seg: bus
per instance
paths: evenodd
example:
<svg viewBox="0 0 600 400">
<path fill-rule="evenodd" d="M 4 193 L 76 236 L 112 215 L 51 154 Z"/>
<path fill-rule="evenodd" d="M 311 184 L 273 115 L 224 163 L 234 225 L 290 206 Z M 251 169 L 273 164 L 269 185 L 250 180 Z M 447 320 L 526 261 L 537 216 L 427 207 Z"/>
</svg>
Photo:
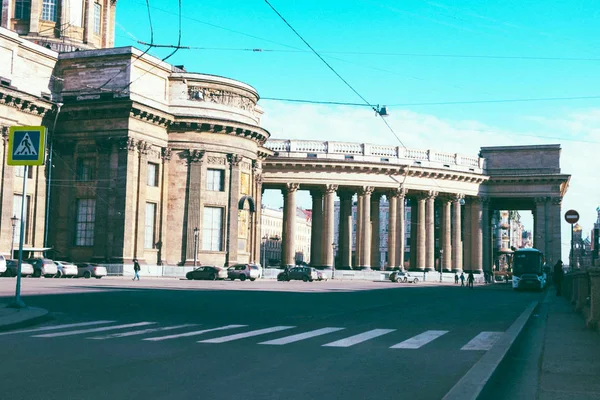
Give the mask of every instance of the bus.
<svg viewBox="0 0 600 400">
<path fill-rule="evenodd" d="M 512 285 L 514 290 L 529 289 L 542 290 L 546 287 L 547 281 L 547 276 L 544 270 L 544 257 L 542 252 L 533 248 L 525 248 L 514 251 L 512 264 L 513 270 Z"/>
</svg>

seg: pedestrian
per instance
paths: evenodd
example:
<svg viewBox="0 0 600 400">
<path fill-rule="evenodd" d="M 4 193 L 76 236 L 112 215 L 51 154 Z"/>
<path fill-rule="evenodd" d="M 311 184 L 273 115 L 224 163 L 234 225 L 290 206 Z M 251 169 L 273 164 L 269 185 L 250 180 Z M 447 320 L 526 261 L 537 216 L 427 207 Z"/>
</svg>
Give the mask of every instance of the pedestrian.
<svg viewBox="0 0 600 400">
<path fill-rule="evenodd" d="M 465 286 L 464 281 L 465 283 L 465 277 L 463 272 L 462 271 L 460 277 L 461 283 L 461 287 L 464 287 Z"/>
<path fill-rule="evenodd" d="M 134 280 L 137 278 L 138 282 L 140 279 L 139 274 L 140 268 L 141 270 L 139 263 L 137 259 L 133 259 L 134 267 L 134 276 L 132 280 Z"/>
<path fill-rule="evenodd" d="M 473 271 L 470 271 L 467 279 L 468 283 L 468 287 L 472 289 L 474 286 L 474 276 L 472 272 Z"/>
<path fill-rule="evenodd" d="M 459 280 L 458 274 L 456 273 L 455 272 L 454 281 L 455 279 L 455 284 L 458 284 Z"/>
<path fill-rule="evenodd" d="M 563 266 L 563 262 L 559 259 L 555 265 L 554 267 L 553 274 L 553 281 L 556 288 L 556 294 L 557 296 L 561 296 L 562 283 L 564 276 Z"/>
</svg>

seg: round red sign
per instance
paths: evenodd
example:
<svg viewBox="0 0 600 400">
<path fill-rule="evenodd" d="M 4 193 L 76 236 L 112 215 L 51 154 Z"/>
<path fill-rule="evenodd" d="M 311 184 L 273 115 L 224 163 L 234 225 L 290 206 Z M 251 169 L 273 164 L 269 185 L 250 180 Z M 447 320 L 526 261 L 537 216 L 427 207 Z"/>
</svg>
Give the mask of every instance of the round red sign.
<svg viewBox="0 0 600 400">
<path fill-rule="evenodd" d="M 565 219 L 568 223 L 573 224 L 577 223 L 579 219 L 579 215 L 577 211 L 573 210 L 568 210 L 565 214 Z"/>
</svg>

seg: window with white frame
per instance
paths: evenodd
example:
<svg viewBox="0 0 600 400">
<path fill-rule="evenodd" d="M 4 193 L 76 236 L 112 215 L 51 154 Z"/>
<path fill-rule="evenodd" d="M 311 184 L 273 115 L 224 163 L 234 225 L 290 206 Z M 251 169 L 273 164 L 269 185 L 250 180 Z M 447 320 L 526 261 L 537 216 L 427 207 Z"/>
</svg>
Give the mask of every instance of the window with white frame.
<svg viewBox="0 0 600 400">
<path fill-rule="evenodd" d="M 91 181 L 95 179 L 95 175 L 96 159 L 91 157 L 85 158 L 78 158 L 77 162 L 76 181 Z"/>
<path fill-rule="evenodd" d="M 82 27 L 83 25 L 83 3 L 87 1 L 84 0 L 71 0 L 67 3 L 66 3 L 69 8 L 69 23 L 71 26 Z M 63 3 L 64 5 L 64 0 Z"/>
<path fill-rule="evenodd" d="M 23 178 L 25 174 L 25 166 L 15 166 L 14 169 L 15 173 L 15 177 L 18 177 Z M 33 176 L 33 169 L 31 166 L 29 167 L 28 168 L 27 176 L 30 180 Z"/>
<path fill-rule="evenodd" d="M 21 225 L 21 209 L 23 197 L 21 194 L 13 194 L 13 216 L 17 218 L 15 226 L 14 237 L 14 243 L 19 243 L 20 239 Z M 29 236 L 29 228 L 30 200 L 30 196 L 27 196 L 25 200 L 25 212 L 23 217 L 25 222 L 24 243 L 27 243 L 27 239 Z"/>
<path fill-rule="evenodd" d="M 30 20 L 31 0 L 16 0 L 15 5 L 15 9 L 14 18 L 17 19 Z"/>
<path fill-rule="evenodd" d="M 42 20 L 56 22 L 57 18 L 57 0 L 43 0 L 42 7 Z"/>
<path fill-rule="evenodd" d="M 223 208 L 217 207 L 204 207 L 202 234 L 202 249 L 209 251 L 222 251 L 223 213 Z"/>
<path fill-rule="evenodd" d="M 207 190 L 212 191 L 224 191 L 224 170 L 218 169 L 207 169 Z"/>
<path fill-rule="evenodd" d="M 76 230 L 75 243 L 76 246 L 93 246 L 94 242 L 95 214 L 96 199 L 78 199 L 77 202 Z"/>
<path fill-rule="evenodd" d="M 94 33 L 98 35 L 102 34 L 101 33 L 101 22 L 102 6 L 98 3 L 94 3 Z"/>
<path fill-rule="evenodd" d="M 159 168 L 158 164 L 150 162 L 148 162 L 147 171 L 147 186 L 151 186 L 156 187 L 158 186 L 159 176 L 158 177 Z"/>
<path fill-rule="evenodd" d="M 147 249 L 151 249 L 155 248 L 156 238 L 155 233 L 156 213 L 156 203 L 146 203 L 145 227 L 144 246 Z"/>
</svg>

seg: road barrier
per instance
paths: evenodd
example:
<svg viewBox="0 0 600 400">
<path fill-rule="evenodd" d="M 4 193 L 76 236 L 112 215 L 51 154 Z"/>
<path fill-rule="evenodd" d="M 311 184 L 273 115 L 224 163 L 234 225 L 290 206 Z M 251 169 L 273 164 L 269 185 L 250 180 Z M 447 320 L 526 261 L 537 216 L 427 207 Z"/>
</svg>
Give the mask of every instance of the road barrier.
<svg viewBox="0 0 600 400">
<path fill-rule="evenodd" d="M 563 295 L 573 306 L 575 311 L 582 313 L 585 319 L 587 327 L 596 330 L 600 330 L 600 267 L 587 268 L 589 269 L 575 271 L 565 274 L 562 284 L 562 289 Z"/>
</svg>

